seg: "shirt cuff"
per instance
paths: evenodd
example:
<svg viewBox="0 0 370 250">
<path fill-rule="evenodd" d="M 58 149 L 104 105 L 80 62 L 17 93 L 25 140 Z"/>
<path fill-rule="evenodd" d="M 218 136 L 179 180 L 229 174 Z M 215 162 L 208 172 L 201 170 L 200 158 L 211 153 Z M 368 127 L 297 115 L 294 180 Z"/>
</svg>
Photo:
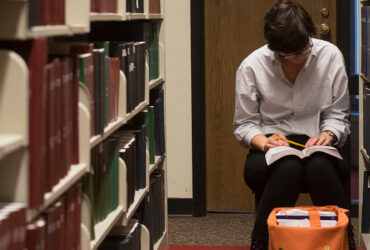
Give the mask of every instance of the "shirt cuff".
<svg viewBox="0 0 370 250">
<path fill-rule="evenodd" d="M 337 145 L 340 141 L 341 137 L 339 131 L 336 129 L 332 127 L 326 126 L 324 128 L 323 126 L 321 133 L 323 133 L 323 132 L 328 130 L 334 133 L 337 139 L 335 143 L 333 143 L 333 145 Z"/>
<path fill-rule="evenodd" d="M 258 128 L 253 128 L 251 129 L 250 129 L 247 133 L 245 137 L 246 143 L 247 143 L 250 148 L 251 146 L 251 141 L 256 135 L 263 134 L 263 132 Z"/>
</svg>

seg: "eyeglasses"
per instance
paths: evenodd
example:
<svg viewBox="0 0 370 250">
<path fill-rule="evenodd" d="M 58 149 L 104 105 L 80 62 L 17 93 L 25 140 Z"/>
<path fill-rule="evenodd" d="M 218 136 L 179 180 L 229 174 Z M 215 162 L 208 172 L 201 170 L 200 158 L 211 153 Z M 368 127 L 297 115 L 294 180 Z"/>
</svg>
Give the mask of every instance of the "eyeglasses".
<svg viewBox="0 0 370 250">
<path fill-rule="evenodd" d="M 298 57 L 296 56 L 304 55 L 308 53 L 312 50 L 313 44 L 311 38 L 309 38 L 310 42 L 310 46 L 306 49 L 302 51 L 298 52 L 288 55 L 282 55 L 280 51 L 279 55 L 282 57 L 280 58 L 287 59 L 292 59 Z"/>
</svg>

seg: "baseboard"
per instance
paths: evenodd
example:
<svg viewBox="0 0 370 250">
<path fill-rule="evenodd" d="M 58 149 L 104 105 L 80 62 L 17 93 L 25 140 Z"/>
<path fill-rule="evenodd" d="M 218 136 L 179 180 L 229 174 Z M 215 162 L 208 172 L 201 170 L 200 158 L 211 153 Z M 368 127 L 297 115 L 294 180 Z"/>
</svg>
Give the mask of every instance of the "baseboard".
<svg viewBox="0 0 370 250">
<path fill-rule="evenodd" d="M 193 215 L 193 199 L 189 198 L 168 198 L 168 215 Z"/>
</svg>

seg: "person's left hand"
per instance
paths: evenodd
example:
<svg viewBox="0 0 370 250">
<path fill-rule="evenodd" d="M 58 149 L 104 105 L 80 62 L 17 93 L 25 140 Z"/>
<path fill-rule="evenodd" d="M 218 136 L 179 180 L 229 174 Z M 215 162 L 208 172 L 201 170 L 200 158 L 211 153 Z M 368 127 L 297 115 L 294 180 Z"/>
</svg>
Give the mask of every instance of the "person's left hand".
<svg viewBox="0 0 370 250">
<path fill-rule="evenodd" d="M 307 148 L 315 145 L 330 146 L 332 142 L 332 137 L 330 136 L 326 133 L 321 133 L 320 135 L 311 137 L 306 143 L 305 146 L 305 148 Z"/>
</svg>

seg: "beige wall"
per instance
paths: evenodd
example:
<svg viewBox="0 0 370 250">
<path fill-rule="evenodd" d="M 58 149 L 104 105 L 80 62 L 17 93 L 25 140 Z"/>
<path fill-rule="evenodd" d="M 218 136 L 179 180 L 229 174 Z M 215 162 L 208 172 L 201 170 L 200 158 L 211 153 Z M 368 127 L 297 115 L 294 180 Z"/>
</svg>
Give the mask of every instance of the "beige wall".
<svg viewBox="0 0 370 250">
<path fill-rule="evenodd" d="M 167 147 L 168 192 L 168 198 L 192 198 L 192 137 L 191 96 L 191 51 L 190 22 L 190 0 L 170 0 L 165 3 L 165 37 L 166 81 L 166 99 Z"/>
</svg>

